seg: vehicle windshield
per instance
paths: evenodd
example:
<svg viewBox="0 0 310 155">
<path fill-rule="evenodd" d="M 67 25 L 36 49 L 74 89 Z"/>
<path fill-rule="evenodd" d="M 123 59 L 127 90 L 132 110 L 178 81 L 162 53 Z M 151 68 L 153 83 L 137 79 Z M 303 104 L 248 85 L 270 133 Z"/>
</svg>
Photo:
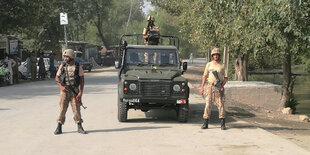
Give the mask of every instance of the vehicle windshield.
<svg viewBox="0 0 310 155">
<path fill-rule="evenodd" d="M 125 64 L 130 65 L 135 65 L 139 66 L 148 65 L 167 66 L 176 66 L 178 65 L 177 56 L 176 50 L 155 49 L 128 49 L 126 52 L 125 60 Z"/>
</svg>

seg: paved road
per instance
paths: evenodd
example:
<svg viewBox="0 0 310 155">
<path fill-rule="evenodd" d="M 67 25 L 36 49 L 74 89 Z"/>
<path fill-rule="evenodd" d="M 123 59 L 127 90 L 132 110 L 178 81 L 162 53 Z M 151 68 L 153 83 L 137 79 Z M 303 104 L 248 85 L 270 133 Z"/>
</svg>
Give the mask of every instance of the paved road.
<svg viewBox="0 0 310 155">
<path fill-rule="evenodd" d="M 184 59 L 183 62 L 187 62 L 188 64 L 188 66 L 205 66 L 206 64 L 206 59 L 204 58 L 194 58 L 193 61 L 191 61 L 188 59 Z"/>
<path fill-rule="evenodd" d="M 90 73 L 86 73 L 86 82 L 85 93 L 83 97 L 84 103 L 88 108 L 82 111 L 84 122 L 84 128 L 90 133 L 86 135 L 82 135 L 76 132 L 76 126 L 73 121 L 72 111 L 68 108 L 66 124 L 63 127 L 64 134 L 55 136 L 53 133 L 56 127 L 56 118 L 58 111 L 59 90 L 54 81 L 50 80 L 26 83 L 5 87 L 0 87 L 0 155 L 53 155 L 58 154 L 71 155 L 88 154 L 92 155 L 113 154 L 185 154 L 280 154 L 299 154 L 297 155 L 309 154 L 309 152 L 286 140 L 261 129 L 250 126 L 244 122 L 241 122 L 232 118 L 228 118 L 228 130 L 224 131 L 220 130 L 216 111 L 213 111 L 212 119 L 210 129 L 206 130 L 200 130 L 203 101 L 200 96 L 192 95 L 190 99 L 191 103 L 191 116 L 188 123 L 184 124 L 176 122 L 176 115 L 174 111 L 167 111 L 163 110 L 151 111 L 146 113 L 130 110 L 129 115 L 130 122 L 120 124 L 117 120 L 117 85 L 117 72 L 111 68 L 103 70 L 95 71 Z"/>
</svg>

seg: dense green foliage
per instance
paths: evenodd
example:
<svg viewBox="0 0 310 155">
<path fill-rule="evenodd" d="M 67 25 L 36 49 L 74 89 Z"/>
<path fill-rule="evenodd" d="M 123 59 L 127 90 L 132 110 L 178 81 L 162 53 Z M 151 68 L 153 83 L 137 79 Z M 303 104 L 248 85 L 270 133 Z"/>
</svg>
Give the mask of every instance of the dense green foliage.
<svg viewBox="0 0 310 155">
<path fill-rule="evenodd" d="M 162 35 L 170 35 L 178 37 L 180 42 L 179 48 L 180 56 L 181 58 L 188 59 L 191 52 L 192 53 L 196 53 L 197 49 L 190 43 L 186 34 L 182 32 L 182 29 L 180 25 L 179 24 L 179 19 L 174 16 L 171 15 L 166 11 L 162 9 L 156 8 L 155 10 L 149 13 L 150 14 L 155 17 L 155 25 L 158 26 Z M 146 26 L 146 22 L 144 25 Z"/>
<path fill-rule="evenodd" d="M 178 1 L 168 0 L 157 0 L 153 3 L 166 10 L 171 14 L 177 16 L 184 31 L 187 35 L 191 43 L 195 44 L 201 49 L 207 50 L 213 47 L 220 47 L 229 46 L 233 55 L 237 55 L 241 53 L 250 53 L 250 62 L 253 68 L 273 67 L 278 66 L 282 61 L 281 56 L 285 53 L 291 53 L 293 56 L 302 55 L 309 53 L 309 23 L 310 1 L 282 0 L 269 1 L 263 0 L 243 0 L 239 1 L 215 0 L 195 0 L 191 1 L 183 0 Z M 308 62 L 304 60 L 302 62 Z"/>
<path fill-rule="evenodd" d="M 52 0 L 48 1 L 36 0 L 29 1 L 17 0 L 5 0 L 0 2 L 1 11 L 0 12 L 0 34 L 13 34 L 21 36 L 25 39 L 24 45 L 31 50 L 38 50 L 42 49 L 59 50 L 59 41 L 64 40 L 64 27 L 59 24 L 59 13 L 64 12 L 68 13 L 69 24 L 67 26 L 66 24 L 68 40 L 73 40 L 86 41 L 93 44 L 107 46 L 117 44 L 118 39 L 125 31 L 128 21 L 128 33 L 140 32 L 143 27 L 144 17 L 142 10 L 143 0 L 133 0 L 129 1 L 125 0 L 74 0 L 70 1 L 64 0 Z M 127 19 L 130 11 L 130 6 L 133 6 L 130 20 Z"/>
<path fill-rule="evenodd" d="M 226 46 L 230 48 L 232 57 L 245 53 L 249 54 L 249 69 L 270 68 L 280 68 L 282 61 L 281 56 L 285 53 L 291 53 L 293 64 L 306 64 L 305 67 L 310 72 L 309 47 L 309 8 L 310 2 L 301 0 L 276 0 L 272 1 L 260 0 L 242 0 L 238 1 L 216 0 L 192 0 L 194 1 L 182 0 L 177 1 L 169 0 L 153 0 L 153 4 L 158 7 L 151 14 L 156 17 L 156 25 L 160 27 L 161 34 L 174 35 L 178 36 L 181 41 L 181 56 L 185 58 L 192 52 L 202 56 L 213 47 L 218 47 L 222 48 Z M 116 44 L 121 34 L 128 33 L 141 33 L 143 28 L 146 24 L 145 18 L 142 11 L 143 0 L 74 0 L 70 1 L 62 0 L 52 0 L 48 1 L 36 0 L 29 1 L 17 0 L 4 0 L 0 2 L 0 34 L 17 34 L 29 40 L 24 43 L 29 49 L 59 49 L 58 40 L 64 40 L 64 34 L 63 26 L 59 26 L 59 13 L 63 11 L 68 13 L 69 23 L 67 26 L 68 40 L 80 40 L 89 42 L 93 44 L 107 46 Z M 130 20 L 127 19 L 132 9 Z"/>
<path fill-rule="evenodd" d="M 201 49 L 206 50 L 216 47 L 222 48 L 226 47 L 230 47 L 230 52 L 233 57 L 238 57 L 235 67 L 239 80 L 247 79 L 245 67 L 252 67 L 249 69 L 268 68 L 282 68 L 283 74 L 281 106 L 286 107 L 290 106 L 293 90 L 294 81 L 295 77 L 292 75 L 291 64 L 301 63 L 305 64 L 306 68 L 309 72 L 310 32 L 310 2 L 301 0 L 275 0 L 271 1 L 265 0 L 194 0 L 191 1 L 185 0 L 176 1 L 172 0 L 152 0 L 154 4 L 168 11 L 170 14 L 178 17 L 183 30 L 187 34 L 189 41 L 197 46 Z"/>
</svg>

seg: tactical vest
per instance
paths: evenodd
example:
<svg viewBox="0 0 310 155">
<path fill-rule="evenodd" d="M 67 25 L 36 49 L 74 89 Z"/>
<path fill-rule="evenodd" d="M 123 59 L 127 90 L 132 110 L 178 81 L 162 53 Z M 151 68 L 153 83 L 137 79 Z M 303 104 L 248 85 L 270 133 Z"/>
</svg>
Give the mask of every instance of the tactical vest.
<svg viewBox="0 0 310 155">
<path fill-rule="evenodd" d="M 67 68 L 68 70 L 68 64 L 64 62 L 65 63 L 62 63 L 61 73 L 59 77 L 59 82 L 65 85 L 69 85 L 77 87 L 80 85 L 79 67 L 79 63 L 77 62 L 75 62 L 75 66 L 74 75 L 73 77 L 68 77 L 69 74 Z"/>
</svg>

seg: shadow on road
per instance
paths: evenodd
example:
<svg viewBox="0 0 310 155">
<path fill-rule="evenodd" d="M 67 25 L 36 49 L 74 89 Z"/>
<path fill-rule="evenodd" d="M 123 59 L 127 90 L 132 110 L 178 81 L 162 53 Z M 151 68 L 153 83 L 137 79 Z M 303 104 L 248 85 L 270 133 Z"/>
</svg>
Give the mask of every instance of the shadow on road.
<svg viewBox="0 0 310 155">
<path fill-rule="evenodd" d="M 130 114 L 129 112 L 128 121 L 125 123 L 152 123 L 181 124 L 183 124 L 177 121 L 177 115 L 175 110 L 154 109 L 144 113 L 146 117 L 136 118 L 130 118 Z M 190 112 L 188 122 L 184 123 L 187 124 L 202 124 L 203 122 L 203 118 L 202 118 L 204 111 L 205 104 L 203 103 L 197 103 L 195 104 L 190 104 Z M 236 108 L 237 109 L 233 109 L 237 111 L 239 110 L 241 112 L 239 113 L 235 113 L 227 112 L 226 115 L 226 120 L 227 126 L 230 126 L 230 124 L 237 122 L 236 117 L 236 116 L 241 117 L 255 117 L 255 115 L 246 111 L 241 110 Z M 209 121 L 209 124 L 218 125 L 220 125 L 220 120 L 218 117 L 218 111 L 213 110 L 211 114 L 211 117 Z M 250 126 L 248 127 L 243 125 L 244 128 L 255 128 L 254 126 Z M 233 125 L 240 128 L 243 126 L 239 126 Z M 216 108 L 215 104 L 214 107 Z"/>
<path fill-rule="evenodd" d="M 282 127 L 259 127 L 265 130 L 267 130 L 271 131 L 271 130 L 275 131 L 286 130 L 291 131 L 295 130 L 299 130 L 306 131 L 310 129 L 302 128 L 296 128 Z"/>
<path fill-rule="evenodd" d="M 144 127 L 133 127 L 121 128 L 111 129 L 95 130 L 85 130 L 89 133 L 104 132 L 116 132 L 131 131 L 146 130 L 158 129 L 165 128 L 172 128 L 170 127 L 156 127 L 150 126 L 146 126 Z"/>
<path fill-rule="evenodd" d="M 59 96 L 59 88 L 55 81 L 56 80 L 50 79 L 49 80 L 39 81 L 32 82 L 34 81 L 32 81 L 14 85 L 7 87 L 1 87 L 0 92 L 0 98 L 9 100 L 24 99 L 32 98 L 40 96 Z M 86 75 L 85 78 L 85 84 L 84 93 L 87 94 L 97 93 L 104 92 L 102 91 L 109 92 L 113 90 L 110 88 L 104 88 L 101 86 L 106 85 L 115 85 L 115 89 L 117 88 L 116 83 L 117 85 L 117 81 L 116 72 L 118 71 L 112 70 L 111 75 L 105 76 L 96 76 Z M 100 71 L 103 72 L 107 72 L 105 71 Z"/>
</svg>

